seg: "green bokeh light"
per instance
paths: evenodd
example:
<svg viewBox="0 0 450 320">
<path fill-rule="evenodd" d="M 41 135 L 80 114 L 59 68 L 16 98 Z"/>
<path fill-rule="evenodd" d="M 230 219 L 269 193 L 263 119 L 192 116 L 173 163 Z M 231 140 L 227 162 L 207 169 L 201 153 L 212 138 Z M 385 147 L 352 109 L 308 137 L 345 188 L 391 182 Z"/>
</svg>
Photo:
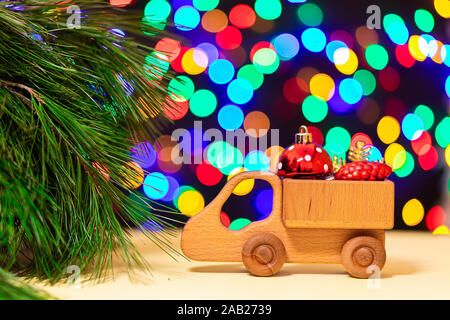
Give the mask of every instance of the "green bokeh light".
<svg viewBox="0 0 450 320">
<path fill-rule="evenodd" d="M 171 10 L 171 6 L 168 1 L 164 0 L 150 0 L 146 5 L 144 9 L 144 16 L 151 20 L 162 21 L 166 20 L 170 14 Z"/>
<path fill-rule="evenodd" d="M 156 52 L 151 52 L 150 54 L 146 56 L 144 66 L 143 66 L 145 71 L 147 75 L 150 80 L 161 80 L 165 73 L 168 71 L 169 67 L 169 63 L 168 61 L 163 59 L 164 55 Z"/>
<path fill-rule="evenodd" d="M 450 144 L 450 117 L 448 116 L 443 119 L 443 120 L 439 122 L 435 129 L 435 136 L 436 140 L 440 147 L 445 148 Z"/>
<path fill-rule="evenodd" d="M 370 71 L 362 69 L 357 71 L 356 71 L 353 77 L 356 80 L 361 84 L 363 91 L 363 96 L 367 96 L 373 93 L 376 87 L 376 78 Z"/>
<path fill-rule="evenodd" d="M 388 63 L 389 59 L 388 53 L 387 52 L 385 48 L 380 45 L 376 44 L 372 44 L 367 47 L 365 53 L 365 57 L 368 64 L 373 68 L 377 70 L 381 70 L 385 68 Z"/>
<path fill-rule="evenodd" d="M 214 9 L 218 6 L 219 2 L 219 0 L 193 0 L 193 5 L 197 10 L 202 11 L 209 11 Z"/>
<path fill-rule="evenodd" d="M 193 114 L 199 117 L 206 117 L 212 114 L 215 110 L 217 106 L 217 99 L 215 95 L 210 90 L 204 89 L 200 89 L 195 92 L 190 99 L 189 104 L 190 109 Z"/>
<path fill-rule="evenodd" d="M 329 145 L 334 143 L 340 145 L 344 151 L 348 150 L 350 146 L 351 137 L 348 131 L 345 129 L 341 127 L 333 127 L 333 128 L 329 130 L 326 136 L 326 145 Z"/>
<path fill-rule="evenodd" d="M 209 145 L 207 151 L 206 155 L 209 163 L 218 169 L 225 175 L 229 175 L 234 169 L 243 167 L 244 162 L 244 158 L 240 150 L 232 146 L 228 143 L 224 141 L 216 141 Z"/>
<path fill-rule="evenodd" d="M 237 74 L 237 76 L 238 80 L 240 78 L 245 79 L 250 82 L 254 90 L 258 89 L 262 84 L 264 80 L 264 75 L 262 72 L 258 71 L 254 65 L 249 64 L 242 66 L 239 70 Z"/>
<path fill-rule="evenodd" d="M 239 218 L 230 223 L 229 230 L 235 230 L 233 231 L 239 230 L 243 228 L 252 222 L 248 219 L 244 218 Z"/>
<path fill-rule="evenodd" d="M 397 169 L 394 171 L 397 176 L 401 178 L 405 177 L 412 173 L 413 169 L 414 171 L 415 163 L 414 159 L 412 156 L 408 151 L 405 151 L 406 155 L 406 159 L 403 165 L 398 169 Z"/>
<path fill-rule="evenodd" d="M 313 3 L 307 3 L 300 6 L 297 13 L 299 18 L 301 22 L 307 26 L 314 27 L 318 26 L 322 23 L 323 17 L 323 13 L 320 7 Z"/>
<path fill-rule="evenodd" d="M 409 38 L 409 32 L 405 24 L 403 19 L 399 16 L 395 14 L 387 14 L 383 19 L 383 26 L 390 39 L 396 44 L 401 45 L 405 44 Z"/>
<path fill-rule="evenodd" d="M 308 121 L 315 123 L 322 121 L 326 116 L 328 112 L 328 104 L 324 101 L 321 99 L 311 95 L 306 98 L 305 99 L 302 104 L 302 110 L 303 114 Z"/>
<path fill-rule="evenodd" d="M 261 72 L 265 74 L 272 74 L 278 69 L 280 62 L 279 58 L 277 54 L 273 49 L 267 48 L 262 48 L 255 53 L 253 57 L 253 63 L 256 69 Z"/>
<path fill-rule="evenodd" d="M 434 122 L 434 116 L 433 112 L 428 106 L 424 105 L 418 105 L 415 110 L 414 113 L 419 116 L 422 120 L 424 125 L 424 129 L 425 131 L 429 130 L 432 126 Z"/>
<path fill-rule="evenodd" d="M 435 23 L 433 15 L 428 11 L 423 9 L 419 9 L 415 11 L 414 18 L 416 24 L 418 28 L 424 32 L 428 33 L 432 31 L 434 27 Z"/>
<path fill-rule="evenodd" d="M 255 11 L 259 17 L 260 17 L 265 20 L 272 20 L 276 19 L 281 15 L 282 11 L 282 6 L 280 1 L 278 0 L 256 0 L 254 5 Z"/>
<path fill-rule="evenodd" d="M 337 158 L 346 159 L 346 152 L 343 147 L 339 144 L 334 142 L 330 142 L 325 145 L 324 148 L 327 152 L 329 156 L 333 159 L 334 156 L 337 156 Z"/>
<path fill-rule="evenodd" d="M 193 94 L 195 90 L 195 88 L 194 84 L 192 80 L 186 76 L 181 75 L 183 76 L 178 76 L 170 81 L 169 84 L 168 88 L 169 94 L 175 101 L 181 102 L 189 100 Z"/>
</svg>

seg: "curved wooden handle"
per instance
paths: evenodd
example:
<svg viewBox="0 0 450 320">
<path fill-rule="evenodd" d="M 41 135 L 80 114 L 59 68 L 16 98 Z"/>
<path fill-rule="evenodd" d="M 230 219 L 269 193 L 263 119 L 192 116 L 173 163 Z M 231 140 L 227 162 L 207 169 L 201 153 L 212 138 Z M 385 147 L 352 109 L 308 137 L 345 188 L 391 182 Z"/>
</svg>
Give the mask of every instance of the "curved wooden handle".
<svg viewBox="0 0 450 320">
<path fill-rule="evenodd" d="M 277 212 L 281 210 L 282 185 L 281 180 L 277 175 L 271 172 L 265 171 L 246 171 L 248 172 L 243 172 L 231 178 L 219 193 L 216 197 L 204 210 L 216 209 L 219 214 L 222 207 L 225 202 L 229 197 L 237 185 L 241 182 L 248 179 L 259 179 L 267 181 L 271 185 L 273 189 L 274 195 L 273 208 L 273 212 Z"/>
</svg>

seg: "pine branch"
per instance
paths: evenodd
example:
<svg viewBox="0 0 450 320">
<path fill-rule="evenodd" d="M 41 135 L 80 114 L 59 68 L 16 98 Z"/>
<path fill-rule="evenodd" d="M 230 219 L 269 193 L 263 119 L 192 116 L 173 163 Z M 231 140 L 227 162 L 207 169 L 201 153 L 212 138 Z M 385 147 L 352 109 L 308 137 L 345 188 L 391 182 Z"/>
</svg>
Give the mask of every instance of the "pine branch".
<svg viewBox="0 0 450 320">
<path fill-rule="evenodd" d="M 101 3 L 79 0 L 74 3 L 84 10 L 81 29 L 69 29 L 66 25 L 67 16 L 65 8 L 73 2 L 58 5 L 56 1 L 48 1 L 44 4 L 26 0 L 0 3 L 0 266 L 21 275 L 42 277 L 53 282 L 65 277 L 67 266 L 78 265 L 81 270 L 90 269 L 94 279 L 102 278 L 110 265 L 112 255 L 117 254 L 131 266 L 146 268 L 147 264 L 133 246 L 129 234 L 120 226 L 123 220 L 131 227 L 141 228 L 145 222 L 152 221 L 170 230 L 173 226 L 162 214 L 171 208 L 158 209 L 155 205 L 134 206 L 127 195 L 140 196 L 124 182 L 131 178 L 126 163 L 131 160 L 129 152 L 136 142 L 145 141 L 153 142 L 159 135 L 159 131 L 169 123 L 162 111 L 171 74 L 154 72 L 164 69 L 167 62 L 154 56 L 151 63 L 145 58 L 153 53 L 153 49 L 136 42 L 131 36 L 141 34 L 139 17 L 133 17 L 129 20 Z M 169 253 L 178 255 L 164 235 L 147 231 L 148 237 Z M 114 27 L 119 27 L 129 35 L 123 38 L 108 31 Z M 18 12 L 11 5 L 24 5 L 26 9 Z M 160 35 L 153 29 L 155 35 L 149 38 L 156 40 Z M 104 178 L 104 172 L 108 173 L 109 180 Z"/>
</svg>

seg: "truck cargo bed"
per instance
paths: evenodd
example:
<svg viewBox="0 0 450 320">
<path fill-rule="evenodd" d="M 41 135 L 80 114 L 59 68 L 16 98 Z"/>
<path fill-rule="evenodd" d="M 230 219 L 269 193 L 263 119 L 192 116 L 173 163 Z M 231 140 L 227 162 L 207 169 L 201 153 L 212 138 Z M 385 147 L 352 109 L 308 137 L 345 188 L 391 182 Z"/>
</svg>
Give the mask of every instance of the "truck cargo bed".
<svg viewBox="0 0 450 320">
<path fill-rule="evenodd" d="M 323 180 L 283 179 L 283 221 L 287 228 L 337 228 L 360 229 L 392 229 L 394 222 L 394 184 L 390 181 L 349 181 L 337 180 L 329 181 Z"/>
</svg>

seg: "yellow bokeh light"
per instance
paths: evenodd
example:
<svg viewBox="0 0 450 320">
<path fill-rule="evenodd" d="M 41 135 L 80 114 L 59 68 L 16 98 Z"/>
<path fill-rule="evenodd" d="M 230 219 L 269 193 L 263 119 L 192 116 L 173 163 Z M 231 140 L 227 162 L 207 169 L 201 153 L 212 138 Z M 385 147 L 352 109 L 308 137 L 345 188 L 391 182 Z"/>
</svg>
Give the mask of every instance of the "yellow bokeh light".
<svg viewBox="0 0 450 320">
<path fill-rule="evenodd" d="M 390 116 L 384 116 L 379 122 L 377 126 L 377 133 L 381 141 L 386 144 L 390 144 L 396 141 L 400 134 L 400 125 L 396 119 Z"/>
<path fill-rule="evenodd" d="M 350 75 L 354 73 L 357 70 L 358 66 L 358 60 L 357 56 L 353 50 L 349 49 L 348 50 L 348 59 L 346 59 L 345 63 L 342 64 L 338 61 L 340 60 L 336 55 L 334 56 L 335 64 L 336 68 L 342 73 L 346 75 Z M 342 51 L 347 49 L 346 48 L 342 50 Z M 338 50 L 335 51 L 339 51 L 339 48 Z M 345 52 L 344 55 L 346 55 Z"/>
<path fill-rule="evenodd" d="M 405 164 L 406 160 L 406 155 L 405 148 L 399 144 L 397 143 L 391 143 L 387 148 L 385 152 L 385 163 L 389 165 L 393 168 L 394 171 L 401 168 Z"/>
<path fill-rule="evenodd" d="M 325 101 L 329 101 L 335 93 L 335 84 L 333 79 L 329 75 L 321 73 L 318 73 L 311 78 L 310 83 L 310 91 L 313 96 L 320 98 Z"/>
<path fill-rule="evenodd" d="M 233 194 L 240 196 L 246 195 L 252 191 L 255 182 L 254 179 L 248 179 L 241 182 L 237 185 L 233 191 Z M 227 179 L 227 181 L 229 180 L 236 175 L 245 171 L 245 170 L 242 166 L 241 168 L 237 168 L 233 169 Z"/>
<path fill-rule="evenodd" d="M 431 233 L 434 235 L 450 235 L 450 232 L 447 226 L 443 225 L 442 225 L 438 227 Z"/>
<path fill-rule="evenodd" d="M 126 178 L 122 180 L 122 181 L 126 187 L 133 189 L 135 189 L 139 187 L 143 184 L 144 178 L 144 172 L 140 165 L 132 161 L 125 163 L 127 164 L 123 166 L 123 169 L 125 173 Z"/>
<path fill-rule="evenodd" d="M 450 166 L 450 145 L 448 145 L 445 150 L 445 159 L 448 166 Z"/>
<path fill-rule="evenodd" d="M 446 55 L 446 49 L 441 41 L 435 40 L 434 40 L 436 44 L 437 48 L 437 50 L 436 52 L 431 58 L 433 61 L 439 64 L 442 64 L 445 59 Z"/>
<path fill-rule="evenodd" d="M 418 61 L 423 61 L 425 60 L 427 56 L 423 53 L 420 47 L 420 43 L 424 41 L 424 39 L 417 35 L 412 35 L 414 36 L 411 36 L 408 42 L 408 46 L 411 56 Z"/>
<path fill-rule="evenodd" d="M 181 213 L 188 216 L 193 216 L 198 213 L 204 208 L 205 204 L 204 199 L 201 193 L 195 190 L 188 190 L 181 194 L 178 199 L 178 207 Z"/>
<path fill-rule="evenodd" d="M 450 18 L 450 1 L 448 0 L 434 0 L 434 5 L 436 10 L 438 14 L 445 18 Z"/>
<path fill-rule="evenodd" d="M 208 65 L 208 58 L 206 54 L 203 50 L 195 48 L 190 49 L 183 55 L 181 63 L 183 68 L 185 72 L 191 75 L 196 75 L 201 73 L 205 70 Z"/>
<path fill-rule="evenodd" d="M 409 200 L 404 206 L 402 212 L 402 216 L 404 221 L 406 225 L 410 226 L 414 226 L 418 224 L 423 220 L 424 214 L 424 210 L 423 206 L 419 200 L 414 198 L 414 199 Z"/>
</svg>

